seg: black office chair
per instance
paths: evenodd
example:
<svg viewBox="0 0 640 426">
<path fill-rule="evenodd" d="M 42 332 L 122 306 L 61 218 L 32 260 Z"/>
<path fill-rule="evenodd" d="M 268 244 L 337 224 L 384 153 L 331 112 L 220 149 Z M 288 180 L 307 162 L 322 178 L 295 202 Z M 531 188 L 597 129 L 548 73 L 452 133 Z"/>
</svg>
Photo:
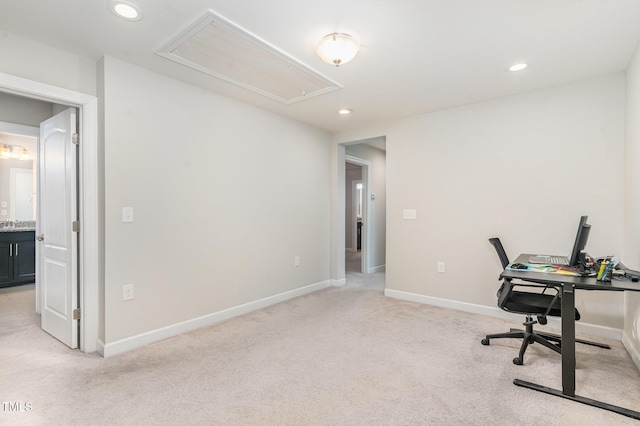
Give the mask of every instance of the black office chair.
<svg viewBox="0 0 640 426">
<path fill-rule="evenodd" d="M 559 290 L 555 287 L 538 284 L 513 283 L 511 279 L 505 279 L 497 294 L 499 307 L 504 310 L 510 312 L 525 314 L 526 318 L 524 324 L 526 330 L 512 329 L 508 333 L 489 334 L 480 342 L 484 345 L 489 345 L 491 339 L 502 338 L 519 338 L 523 340 L 518 357 L 513 359 L 513 364 L 522 365 L 525 351 L 530 344 L 537 342 L 561 354 L 561 337 L 558 335 L 534 330 L 533 325 L 538 323 L 542 325 L 547 323 L 547 316 L 561 317 L 561 303 Z M 492 238 L 488 241 L 493 245 L 504 269 L 510 264 L 509 260 L 499 238 Z M 576 339 L 577 342 L 610 349 L 610 347 L 599 343 Z M 524 291 L 514 290 L 514 286 L 527 288 L 531 291 Z M 580 320 L 580 314 L 576 308 L 575 313 L 575 321 Z M 537 316 L 537 321 L 532 318 Z"/>
</svg>

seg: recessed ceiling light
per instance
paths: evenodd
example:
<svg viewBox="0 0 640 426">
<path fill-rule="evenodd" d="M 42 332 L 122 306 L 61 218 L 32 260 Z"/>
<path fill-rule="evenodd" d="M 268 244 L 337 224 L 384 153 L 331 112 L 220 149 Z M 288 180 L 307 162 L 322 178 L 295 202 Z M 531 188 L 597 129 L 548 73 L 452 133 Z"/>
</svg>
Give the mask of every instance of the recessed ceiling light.
<svg viewBox="0 0 640 426">
<path fill-rule="evenodd" d="M 528 67 L 528 63 L 526 62 L 517 62 L 519 63 L 512 64 L 508 69 L 509 71 L 514 72 L 520 71 L 525 69 Z"/>
<path fill-rule="evenodd" d="M 122 19 L 130 21 L 140 21 L 143 17 L 142 11 L 135 5 L 129 2 L 118 0 L 111 0 L 109 3 L 109 9 L 117 16 Z"/>
<path fill-rule="evenodd" d="M 354 111 L 351 109 L 343 108 L 337 111 L 341 115 L 348 115 L 352 113 Z"/>
</svg>

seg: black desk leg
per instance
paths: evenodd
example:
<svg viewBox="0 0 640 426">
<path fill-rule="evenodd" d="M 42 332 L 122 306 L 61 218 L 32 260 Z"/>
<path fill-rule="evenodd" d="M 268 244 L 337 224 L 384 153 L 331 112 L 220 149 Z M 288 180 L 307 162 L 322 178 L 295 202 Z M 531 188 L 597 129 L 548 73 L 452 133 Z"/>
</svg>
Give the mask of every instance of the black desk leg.
<svg viewBox="0 0 640 426">
<path fill-rule="evenodd" d="M 575 294 L 573 285 L 568 284 L 564 284 L 562 288 L 561 309 L 561 324 L 562 346 L 562 384 L 563 394 L 569 396 L 575 396 L 575 369 L 576 365 L 575 350 Z"/>
<path fill-rule="evenodd" d="M 575 297 L 573 285 L 568 284 L 564 284 L 562 288 L 561 308 L 562 320 L 561 318 L 562 338 L 562 393 L 558 390 L 523 380 L 515 379 L 513 383 L 516 385 L 552 395 L 561 397 L 585 404 L 617 413 L 635 419 L 640 420 L 640 412 L 635 411 L 596 400 L 580 396 L 575 395 L 575 370 L 576 366 L 575 349 Z"/>
</svg>

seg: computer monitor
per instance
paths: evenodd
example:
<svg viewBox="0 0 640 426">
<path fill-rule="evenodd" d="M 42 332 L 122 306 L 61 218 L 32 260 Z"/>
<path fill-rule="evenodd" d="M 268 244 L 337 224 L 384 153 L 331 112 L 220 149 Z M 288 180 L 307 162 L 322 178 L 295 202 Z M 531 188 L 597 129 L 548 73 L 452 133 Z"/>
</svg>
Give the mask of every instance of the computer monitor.
<svg viewBox="0 0 640 426">
<path fill-rule="evenodd" d="M 579 266 L 579 256 L 581 252 L 585 249 L 589 235 L 591 226 L 592 225 L 586 224 L 588 216 L 583 216 L 581 217 L 574 244 L 569 260 L 569 266 Z"/>
</svg>

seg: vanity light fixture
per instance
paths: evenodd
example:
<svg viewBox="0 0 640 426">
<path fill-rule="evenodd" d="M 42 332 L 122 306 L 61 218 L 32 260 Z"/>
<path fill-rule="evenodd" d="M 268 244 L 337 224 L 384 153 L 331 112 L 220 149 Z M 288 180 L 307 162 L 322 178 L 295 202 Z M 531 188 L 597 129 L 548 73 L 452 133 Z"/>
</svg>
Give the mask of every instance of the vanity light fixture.
<svg viewBox="0 0 640 426">
<path fill-rule="evenodd" d="M 10 145 L 4 144 L 0 146 L 0 158 L 5 159 L 13 158 L 17 158 L 21 160 L 29 160 L 29 154 L 28 150 L 24 147 L 19 145 Z"/>
<path fill-rule="evenodd" d="M 528 63 L 526 62 L 519 62 L 511 65 L 508 69 L 510 72 L 514 72 L 521 71 L 527 68 L 528 67 Z"/>
<path fill-rule="evenodd" d="M 349 35 L 342 33 L 333 33 L 323 37 L 316 47 L 316 52 L 322 60 L 337 67 L 350 61 L 357 55 L 359 48 L 358 42 Z"/>
<path fill-rule="evenodd" d="M 125 20 L 130 21 L 138 21 L 142 20 L 143 16 L 141 9 L 134 4 L 126 1 L 118 0 L 111 0 L 108 5 L 109 9 L 118 17 Z"/>
<path fill-rule="evenodd" d="M 27 149 L 26 148 L 22 148 L 19 153 L 19 158 L 22 160 L 28 160 L 29 158 L 29 153 Z"/>
</svg>

